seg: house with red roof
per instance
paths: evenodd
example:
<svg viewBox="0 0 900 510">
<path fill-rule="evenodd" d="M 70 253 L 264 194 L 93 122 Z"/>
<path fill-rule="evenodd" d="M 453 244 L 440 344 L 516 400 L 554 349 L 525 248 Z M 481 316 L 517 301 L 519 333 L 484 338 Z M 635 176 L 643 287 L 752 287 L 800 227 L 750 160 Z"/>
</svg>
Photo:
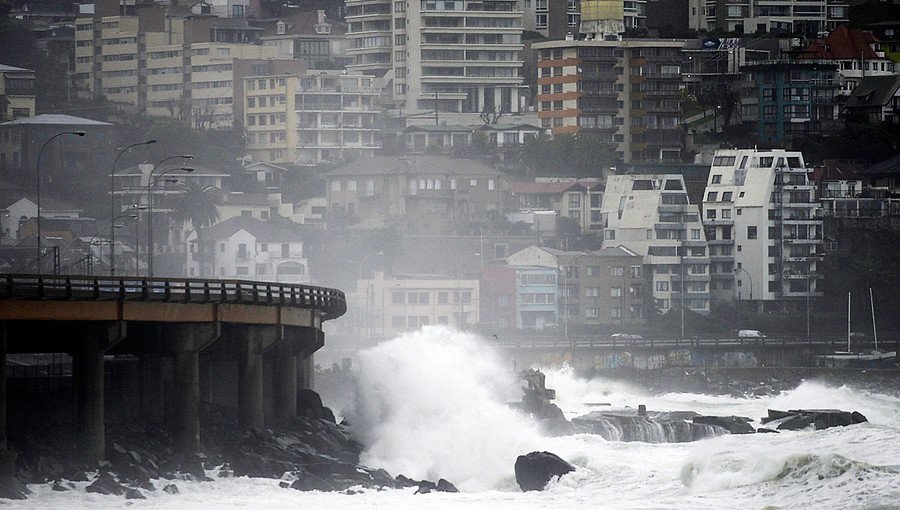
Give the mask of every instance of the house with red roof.
<svg viewBox="0 0 900 510">
<path fill-rule="evenodd" d="M 838 64 L 838 70 L 842 78 L 842 86 L 839 94 L 848 96 L 864 77 L 893 75 L 895 63 L 887 57 L 881 47 L 880 42 L 871 32 L 839 26 L 825 37 L 816 39 L 807 47 L 798 53 L 797 58 L 803 60 L 831 61 Z"/>
</svg>

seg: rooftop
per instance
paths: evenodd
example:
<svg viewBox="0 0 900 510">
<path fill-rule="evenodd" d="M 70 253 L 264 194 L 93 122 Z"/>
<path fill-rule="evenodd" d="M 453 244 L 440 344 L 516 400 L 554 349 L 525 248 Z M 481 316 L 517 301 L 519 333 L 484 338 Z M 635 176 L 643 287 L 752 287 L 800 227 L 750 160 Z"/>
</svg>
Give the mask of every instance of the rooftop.
<svg viewBox="0 0 900 510">
<path fill-rule="evenodd" d="M 302 242 L 301 227 L 291 222 L 275 220 L 263 221 L 252 217 L 242 216 L 237 216 L 201 230 L 200 235 L 204 238 L 218 239 L 227 238 L 240 230 L 244 230 L 254 237 L 257 242 L 273 242 L 277 243 L 288 242 Z"/>
<path fill-rule="evenodd" d="M 849 108 L 881 107 L 889 103 L 893 97 L 897 95 L 900 88 L 900 75 L 889 75 L 887 76 L 876 76 L 864 77 L 854 89 L 846 101 L 845 106 Z"/>
<path fill-rule="evenodd" d="M 62 114 L 42 114 L 31 117 L 25 117 L 0 124 L 0 126 L 23 125 L 61 125 L 72 126 L 76 125 L 83 126 L 113 126 L 110 123 L 83 118 Z"/>
<path fill-rule="evenodd" d="M 856 29 L 851 29 L 842 25 L 835 29 L 824 38 L 816 39 L 806 48 L 799 53 L 798 58 L 805 59 L 844 60 L 871 59 L 885 59 L 875 52 L 871 46 L 879 41 L 871 33 Z"/>
</svg>

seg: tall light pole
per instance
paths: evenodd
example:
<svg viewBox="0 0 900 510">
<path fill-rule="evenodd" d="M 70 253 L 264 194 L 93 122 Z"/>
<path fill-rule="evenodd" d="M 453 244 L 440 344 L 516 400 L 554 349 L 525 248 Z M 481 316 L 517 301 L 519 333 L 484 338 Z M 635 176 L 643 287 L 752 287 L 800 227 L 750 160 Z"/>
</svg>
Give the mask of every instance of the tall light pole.
<svg viewBox="0 0 900 510">
<path fill-rule="evenodd" d="M 752 306 L 753 299 L 752 275 L 743 267 L 736 266 L 734 269 L 734 273 L 737 275 L 738 271 L 742 271 L 748 276 L 749 288 L 750 295 L 749 296 Z"/>
<path fill-rule="evenodd" d="M 153 144 L 158 141 L 154 139 L 150 139 L 132 144 L 125 147 L 121 148 L 114 159 L 110 175 L 110 233 L 111 251 L 110 270 L 111 276 L 115 276 L 115 230 L 114 226 L 115 220 L 115 194 L 114 179 L 118 160 L 125 152 L 134 147 Z"/>
<path fill-rule="evenodd" d="M 369 335 L 368 326 L 368 321 L 369 305 L 371 300 L 369 287 L 367 284 L 365 291 L 365 298 L 363 324 L 364 336 L 368 339 Z M 375 253 L 371 253 L 363 257 L 358 268 L 358 276 L 357 285 L 362 279 L 362 270 L 366 260 L 372 257 L 384 255 L 383 250 Z"/>
<path fill-rule="evenodd" d="M 461 256 L 458 265 L 458 276 L 462 279 L 462 269 L 466 259 L 469 257 L 479 257 L 480 259 L 481 253 L 468 253 Z M 461 326 L 463 325 L 464 317 L 464 309 L 462 295 L 462 288 L 458 292 L 459 312 L 458 325 Z"/>
<path fill-rule="evenodd" d="M 155 168 L 151 171 L 150 175 L 151 179 L 147 186 L 148 192 L 148 273 L 151 278 L 154 276 L 154 262 L 153 227 L 153 212 L 154 196 L 153 191 L 156 184 L 160 182 L 171 182 L 170 179 L 165 179 L 161 176 L 178 171 L 183 171 L 188 173 L 193 172 L 193 168 L 178 167 L 170 169 L 162 172 L 156 176 L 156 179 L 152 179 Z M 183 158 L 190 159 L 194 156 L 175 156 Z M 176 183 L 178 181 L 173 179 Z"/>
<path fill-rule="evenodd" d="M 37 254 L 37 273 L 42 274 L 42 236 L 41 213 L 41 200 L 42 196 L 41 191 L 42 180 L 41 173 L 41 160 L 43 151 L 52 140 L 58 137 L 69 134 L 83 137 L 86 133 L 83 131 L 65 131 L 56 134 L 47 139 L 41 147 L 38 153 L 37 162 Z"/>
</svg>

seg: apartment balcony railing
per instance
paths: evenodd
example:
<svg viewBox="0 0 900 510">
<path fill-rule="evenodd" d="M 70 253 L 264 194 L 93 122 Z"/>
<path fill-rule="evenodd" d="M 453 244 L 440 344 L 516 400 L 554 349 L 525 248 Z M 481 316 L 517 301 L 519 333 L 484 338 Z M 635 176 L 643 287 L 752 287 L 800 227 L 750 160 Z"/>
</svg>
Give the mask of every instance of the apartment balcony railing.
<svg viewBox="0 0 900 510">
<path fill-rule="evenodd" d="M 821 202 L 826 216 L 841 218 L 882 217 L 895 217 L 900 216 L 900 199 L 896 198 L 885 199 L 863 198 L 846 198 L 844 199 L 834 199 L 824 200 Z"/>
</svg>

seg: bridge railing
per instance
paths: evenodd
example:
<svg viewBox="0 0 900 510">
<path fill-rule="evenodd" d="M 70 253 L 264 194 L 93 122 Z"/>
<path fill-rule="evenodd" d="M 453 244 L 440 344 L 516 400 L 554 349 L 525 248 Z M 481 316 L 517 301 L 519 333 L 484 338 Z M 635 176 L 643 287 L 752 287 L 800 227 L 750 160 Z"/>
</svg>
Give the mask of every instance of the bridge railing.
<svg viewBox="0 0 900 510">
<path fill-rule="evenodd" d="M 495 345 L 502 348 L 531 349 L 579 349 L 602 348 L 659 348 L 663 349 L 701 347 L 705 348 L 728 347 L 745 347 L 749 348 L 764 347 L 798 347 L 807 346 L 826 347 L 837 350 L 846 349 L 846 338 L 830 337 L 798 337 L 786 336 L 759 338 L 719 337 L 687 338 L 674 337 L 638 338 L 614 338 L 607 335 L 570 335 L 568 339 L 560 335 L 510 335 L 498 337 Z M 879 336 L 879 345 L 885 348 L 895 349 L 900 343 L 900 336 Z M 868 348 L 873 347 L 869 338 L 866 342 Z"/>
<path fill-rule="evenodd" d="M 326 319 L 336 318 L 346 313 L 346 300 L 343 292 L 330 288 L 306 285 L 236 280 L 118 277 L 92 276 L 0 274 L 3 283 L 0 289 L 0 297 L 5 299 L 151 301 L 189 303 L 238 303 L 262 305 L 282 305 L 316 309 L 324 314 Z"/>
</svg>

